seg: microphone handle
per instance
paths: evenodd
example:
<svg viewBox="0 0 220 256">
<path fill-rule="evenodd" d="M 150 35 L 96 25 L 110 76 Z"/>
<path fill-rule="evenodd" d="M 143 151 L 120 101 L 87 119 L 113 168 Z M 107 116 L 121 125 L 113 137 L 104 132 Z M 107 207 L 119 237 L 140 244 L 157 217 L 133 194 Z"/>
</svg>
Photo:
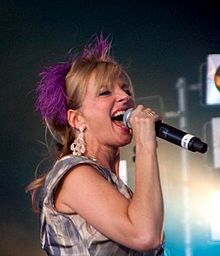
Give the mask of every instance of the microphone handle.
<svg viewBox="0 0 220 256">
<path fill-rule="evenodd" d="M 201 153 L 205 153 L 207 151 L 208 145 L 200 140 L 200 139 L 192 135 L 180 130 L 166 124 L 161 121 L 157 121 L 155 124 L 156 136 L 160 138 L 175 144 L 184 148 L 190 150 L 194 152 L 197 151 Z M 133 109 L 131 108 L 124 113 L 123 120 L 124 124 L 129 128 L 132 129 L 130 121 L 130 118 L 132 114 Z"/>
<path fill-rule="evenodd" d="M 197 151 L 201 153 L 205 153 L 207 150 L 207 144 L 203 142 L 198 138 L 192 135 L 177 129 L 166 124 L 161 122 L 162 121 L 157 121 L 155 124 L 156 135 L 160 138 L 175 144 L 189 150 L 194 152 Z"/>
</svg>

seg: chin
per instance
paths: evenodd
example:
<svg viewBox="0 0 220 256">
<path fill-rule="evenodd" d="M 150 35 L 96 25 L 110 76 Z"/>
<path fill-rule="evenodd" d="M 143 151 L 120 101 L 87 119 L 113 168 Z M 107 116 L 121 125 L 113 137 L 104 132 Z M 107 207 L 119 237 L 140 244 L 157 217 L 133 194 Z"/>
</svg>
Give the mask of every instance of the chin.
<svg viewBox="0 0 220 256">
<path fill-rule="evenodd" d="M 121 143 L 121 147 L 125 146 L 131 143 L 132 139 L 132 137 L 129 137 L 131 138 L 126 139 L 122 142 Z"/>
</svg>

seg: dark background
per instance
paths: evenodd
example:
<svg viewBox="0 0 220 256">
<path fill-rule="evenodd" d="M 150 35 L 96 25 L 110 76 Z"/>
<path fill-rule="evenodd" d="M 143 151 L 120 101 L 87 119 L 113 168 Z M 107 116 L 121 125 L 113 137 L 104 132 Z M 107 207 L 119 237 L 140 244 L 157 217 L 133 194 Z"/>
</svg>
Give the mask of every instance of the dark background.
<svg viewBox="0 0 220 256">
<path fill-rule="evenodd" d="M 92 35 L 102 33 L 106 36 L 111 35 L 113 42 L 113 55 L 126 67 L 135 85 L 137 97 L 160 95 L 164 101 L 165 111 L 175 111 L 177 107 L 177 95 L 175 84 L 179 77 L 184 77 L 188 85 L 188 109 L 189 131 L 202 137 L 202 126 L 213 117 L 219 116 L 219 107 L 210 108 L 201 104 L 200 92 L 190 90 L 190 85 L 199 82 L 199 66 L 206 61 L 207 54 L 220 52 L 219 13 L 219 5 L 214 4 L 210 1 L 140 1 L 50 1 L 15 1 L 9 0 L 0 2 L 0 78 L 1 90 L 0 99 L 1 107 L 0 116 L 1 120 L 0 167 L 0 228 L 1 232 L 0 247 L 1 256 L 30 255 L 41 255 L 38 234 L 38 220 L 31 210 L 30 196 L 25 193 L 25 187 L 33 179 L 35 168 L 46 152 L 45 146 L 39 142 L 44 140 L 44 131 L 38 115 L 34 109 L 34 93 L 35 85 L 38 80 L 38 74 L 42 68 L 65 59 L 69 50 L 76 47 L 80 48 L 89 41 Z M 176 244 L 171 244 L 174 252 L 181 251 L 178 247 L 184 246 L 180 242 Z M 178 125 L 177 119 L 167 120 L 172 124 Z M 200 162 L 205 160 L 199 155 Z M 203 255 L 197 252 L 193 255 Z M 179 252 L 176 256 L 183 255 Z"/>
</svg>

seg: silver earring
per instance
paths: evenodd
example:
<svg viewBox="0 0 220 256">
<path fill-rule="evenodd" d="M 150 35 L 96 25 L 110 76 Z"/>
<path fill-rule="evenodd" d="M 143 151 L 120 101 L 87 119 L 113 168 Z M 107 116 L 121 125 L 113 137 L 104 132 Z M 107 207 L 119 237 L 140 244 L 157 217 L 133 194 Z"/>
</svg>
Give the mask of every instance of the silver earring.
<svg viewBox="0 0 220 256">
<path fill-rule="evenodd" d="M 72 154 L 76 156 L 79 156 L 84 154 L 86 150 L 85 145 L 84 137 L 84 133 L 83 132 L 85 128 L 84 127 L 80 127 L 79 130 L 80 131 L 78 136 L 77 137 L 73 142 L 70 147 L 71 151 L 72 149 Z"/>
</svg>

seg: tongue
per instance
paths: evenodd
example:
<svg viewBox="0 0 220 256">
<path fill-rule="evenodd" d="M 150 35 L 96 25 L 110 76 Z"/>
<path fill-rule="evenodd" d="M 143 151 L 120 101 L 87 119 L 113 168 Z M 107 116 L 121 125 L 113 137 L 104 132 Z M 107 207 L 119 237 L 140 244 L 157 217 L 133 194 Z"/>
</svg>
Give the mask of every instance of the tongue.
<svg viewBox="0 0 220 256">
<path fill-rule="evenodd" d="M 113 121 L 116 125 L 121 127 L 125 127 L 124 123 L 122 122 L 124 121 L 114 120 Z"/>
</svg>

